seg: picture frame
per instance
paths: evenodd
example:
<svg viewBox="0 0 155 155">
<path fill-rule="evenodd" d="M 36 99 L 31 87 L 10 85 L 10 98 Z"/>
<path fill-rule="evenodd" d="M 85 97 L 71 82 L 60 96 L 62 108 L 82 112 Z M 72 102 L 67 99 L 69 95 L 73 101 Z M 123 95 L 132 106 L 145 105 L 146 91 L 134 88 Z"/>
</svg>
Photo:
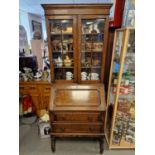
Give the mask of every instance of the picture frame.
<svg viewBox="0 0 155 155">
<path fill-rule="evenodd" d="M 42 33 L 42 24 L 40 22 L 32 20 L 32 29 L 33 35 L 34 35 L 34 32 L 39 32 L 40 33 L 40 37 L 39 35 L 37 39 L 42 39 L 43 38 Z M 34 37 L 35 37 L 35 36 L 32 36 Z M 34 38 L 34 39 L 35 39 L 36 38 Z"/>
</svg>

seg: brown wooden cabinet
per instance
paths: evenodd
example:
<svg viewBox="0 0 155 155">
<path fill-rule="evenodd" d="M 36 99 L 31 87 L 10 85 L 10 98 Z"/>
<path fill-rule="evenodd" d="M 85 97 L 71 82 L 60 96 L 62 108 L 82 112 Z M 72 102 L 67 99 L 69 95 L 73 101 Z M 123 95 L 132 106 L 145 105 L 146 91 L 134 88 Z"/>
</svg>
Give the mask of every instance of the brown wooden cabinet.
<svg viewBox="0 0 155 155">
<path fill-rule="evenodd" d="M 55 139 L 58 137 L 92 137 L 98 138 L 100 141 L 100 150 L 101 154 L 103 152 L 104 134 L 104 119 L 106 106 L 105 102 L 105 98 L 104 85 L 102 84 L 94 84 L 90 85 L 76 84 L 56 84 L 52 86 L 50 104 L 49 108 L 50 112 L 51 133 L 51 137 L 52 143 L 51 142 L 52 151 L 55 151 Z"/>
<path fill-rule="evenodd" d="M 41 110 L 42 109 L 48 109 L 49 101 L 50 94 L 51 84 L 47 82 L 40 81 L 38 82 L 35 81 L 31 82 L 20 82 L 19 85 L 19 94 L 22 95 L 30 95 L 32 99 L 32 101 L 37 111 Z"/>
<path fill-rule="evenodd" d="M 70 4 L 62 5 L 56 5 L 42 4 L 45 11 L 46 23 L 48 42 L 49 54 L 51 73 L 51 78 L 52 82 L 83 83 L 97 83 L 104 82 L 105 69 L 107 48 L 108 32 L 108 21 L 109 23 L 108 17 L 111 4 L 91 4 L 83 5 L 79 4 L 69 5 Z"/>
<path fill-rule="evenodd" d="M 109 14 L 112 4 L 68 4 L 58 5 L 42 4 L 45 11 L 46 26 L 48 41 L 49 55 L 51 74 L 52 87 L 49 110 L 50 112 L 51 136 L 52 144 L 51 142 L 52 151 L 55 151 L 55 138 L 58 137 L 78 136 L 95 137 L 100 139 L 100 152 L 103 153 L 104 131 L 104 122 L 105 110 L 106 108 L 104 87 L 103 83 L 106 70 L 105 69 L 107 49 Z"/>
</svg>

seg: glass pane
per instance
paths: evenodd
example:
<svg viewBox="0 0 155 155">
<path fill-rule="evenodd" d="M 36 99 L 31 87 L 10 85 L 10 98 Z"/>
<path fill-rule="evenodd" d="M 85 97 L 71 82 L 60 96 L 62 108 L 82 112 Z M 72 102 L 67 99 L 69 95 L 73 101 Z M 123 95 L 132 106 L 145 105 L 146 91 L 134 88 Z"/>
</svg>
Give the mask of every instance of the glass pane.
<svg viewBox="0 0 155 155">
<path fill-rule="evenodd" d="M 85 19 L 83 20 L 82 21 L 82 34 L 81 39 L 82 37 L 81 44 L 81 80 L 100 80 L 101 76 L 101 69 L 103 56 L 102 54 L 103 50 L 104 32 L 104 24 L 105 20 L 103 19 Z"/>
<path fill-rule="evenodd" d="M 53 55 L 54 71 L 55 80 L 73 80 L 74 78 L 74 74 L 73 76 L 74 70 L 74 63 L 73 56 L 74 58 L 73 45 L 73 21 L 69 19 L 70 20 L 51 20 L 49 21 L 51 34 L 51 42 Z"/>
<path fill-rule="evenodd" d="M 117 83 L 118 75 L 120 67 L 120 58 L 121 54 L 122 50 L 121 52 L 122 47 L 123 37 L 123 32 L 117 32 L 116 41 L 115 49 L 114 53 L 115 52 L 114 54 L 113 67 L 112 77 L 110 89 L 110 104 L 114 104 L 114 98 L 116 93 Z"/>
<path fill-rule="evenodd" d="M 130 30 L 130 33 L 127 46 L 127 50 L 124 65 L 123 72 L 121 80 L 120 90 L 119 94 L 117 111 L 115 123 L 114 133 L 113 142 L 114 144 L 119 143 L 126 143 L 130 145 L 132 143 L 134 143 L 135 139 L 135 34 L 134 30 Z M 119 141 L 118 139 L 119 136 Z"/>
<path fill-rule="evenodd" d="M 112 105 L 114 104 L 116 92 L 117 87 L 118 75 L 120 67 L 120 61 L 121 53 L 123 38 L 123 34 L 125 34 L 121 31 L 118 31 L 116 34 L 116 42 L 114 46 L 115 46 L 114 53 L 114 60 L 112 60 L 113 62 L 112 73 L 112 77 L 110 87 L 109 102 L 110 107 L 109 105 L 108 110 L 109 112 L 110 110 L 107 120 L 107 125 L 106 124 L 107 129 L 106 129 L 108 134 L 108 138 L 110 138 L 110 131 L 112 126 L 110 125 L 112 125 L 110 121 L 108 121 L 108 120 L 112 120 L 112 115 L 113 107 Z"/>
</svg>

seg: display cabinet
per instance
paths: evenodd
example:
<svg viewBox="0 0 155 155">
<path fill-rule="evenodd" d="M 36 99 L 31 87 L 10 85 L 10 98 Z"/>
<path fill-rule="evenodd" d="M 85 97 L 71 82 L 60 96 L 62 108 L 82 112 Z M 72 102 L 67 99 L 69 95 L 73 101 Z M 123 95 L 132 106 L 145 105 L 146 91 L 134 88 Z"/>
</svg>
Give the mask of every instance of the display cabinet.
<svg viewBox="0 0 155 155">
<path fill-rule="evenodd" d="M 109 84 L 108 88 L 107 107 L 105 126 L 105 133 L 107 141 L 109 145 L 109 148 L 134 148 L 135 146 L 135 32 L 134 28 L 123 28 L 121 29 L 117 29 L 115 32 L 113 51 L 111 66 Z"/>
<path fill-rule="evenodd" d="M 109 15 L 112 4 L 66 4 L 60 5 L 42 4 L 45 11 L 46 25 L 48 40 L 49 55 L 52 85 L 49 111 L 52 130 L 51 131 L 51 146 L 53 153 L 55 150 L 55 139 L 58 137 L 93 137 L 100 140 L 100 153 L 103 153 L 104 133 L 104 129 L 105 109 L 106 105 L 105 101 L 104 84 L 103 85 L 104 78 L 107 48 Z"/>
<path fill-rule="evenodd" d="M 51 78 L 52 82 L 83 83 L 98 83 L 103 82 L 104 78 L 106 58 L 107 47 L 108 27 L 108 19 L 110 8 L 113 4 L 89 4 L 85 5 L 77 4 L 69 5 L 71 4 L 61 5 L 56 5 L 42 4 L 45 11 L 46 23 L 47 33 L 48 39 L 48 43 L 51 68 Z"/>
</svg>

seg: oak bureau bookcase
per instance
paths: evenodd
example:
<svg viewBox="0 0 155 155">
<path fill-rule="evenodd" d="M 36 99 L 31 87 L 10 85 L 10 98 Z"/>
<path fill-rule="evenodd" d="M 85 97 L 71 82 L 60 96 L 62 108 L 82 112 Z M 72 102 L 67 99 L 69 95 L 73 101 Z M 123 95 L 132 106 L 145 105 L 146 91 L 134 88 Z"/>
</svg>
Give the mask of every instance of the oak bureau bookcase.
<svg viewBox="0 0 155 155">
<path fill-rule="evenodd" d="M 51 88 L 49 108 L 51 131 L 51 146 L 53 153 L 55 150 L 55 139 L 58 137 L 94 137 L 100 139 L 100 153 L 103 153 L 104 131 L 104 123 L 106 107 L 104 87 L 104 80 L 107 48 L 109 15 L 112 4 L 104 4 L 41 4 L 45 11 L 46 25 L 48 44 L 50 65 L 51 81 Z"/>
</svg>

